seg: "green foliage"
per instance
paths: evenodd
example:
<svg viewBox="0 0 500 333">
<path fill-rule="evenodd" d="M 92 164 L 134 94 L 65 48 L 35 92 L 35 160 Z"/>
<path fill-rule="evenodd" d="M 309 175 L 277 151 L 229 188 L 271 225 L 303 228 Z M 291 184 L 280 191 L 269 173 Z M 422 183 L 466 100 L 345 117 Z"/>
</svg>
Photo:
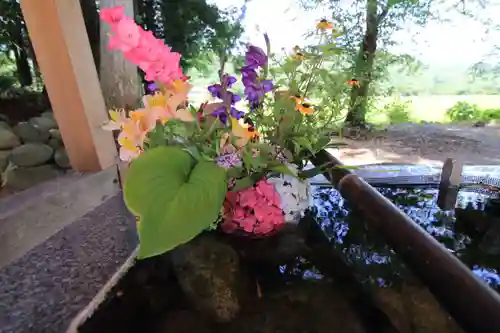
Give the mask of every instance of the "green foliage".
<svg viewBox="0 0 500 333">
<path fill-rule="evenodd" d="M 390 124 L 394 124 L 408 122 L 410 121 L 410 103 L 408 102 L 395 101 L 385 105 L 382 112 L 387 115 Z"/>
<path fill-rule="evenodd" d="M 131 163 L 124 185 L 124 198 L 128 208 L 139 218 L 139 235 L 140 241 L 139 258 L 145 258 L 160 254 L 188 241 L 208 227 L 217 219 L 227 188 L 226 172 L 213 163 L 204 161 L 196 162 L 188 153 L 177 148 L 169 147 L 159 147 L 148 150 Z"/>
<path fill-rule="evenodd" d="M 481 109 L 478 105 L 474 104 L 470 104 L 466 102 L 458 102 L 446 111 L 446 115 L 450 121 L 456 121 L 479 120 L 484 120 L 486 121 L 494 119 L 500 119 L 500 108 L 491 108 Z"/>
<path fill-rule="evenodd" d="M 478 118 L 482 111 L 476 104 L 470 104 L 466 102 L 458 102 L 453 106 L 446 111 L 447 117 L 452 121 L 460 121 L 473 120 Z"/>
<path fill-rule="evenodd" d="M 500 119 L 500 108 L 491 108 L 487 109 L 484 109 L 482 113 L 481 117 L 483 120 L 487 120 Z"/>
<path fill-rule="evenodd" d="M 206 0 L 191 0 L 187 1 L 179 0 L 162 1 L 158 0 L 137 0 L 138 6 L 137 18 L 147 29 L 152 31 L 159 38 L 163 39 L 173 50 L 182 54 L 181 64 L 184 70 L 195 67 L 203 71 L 212 60 L 214 55 L 218 57 L 223 56 L 235 47 L 243 31 L 242 27 L 237 19 L 238 11 L 235 7 L 228 10 L 220 10 L 216 5 L 208 4 Z"/>
</svg>

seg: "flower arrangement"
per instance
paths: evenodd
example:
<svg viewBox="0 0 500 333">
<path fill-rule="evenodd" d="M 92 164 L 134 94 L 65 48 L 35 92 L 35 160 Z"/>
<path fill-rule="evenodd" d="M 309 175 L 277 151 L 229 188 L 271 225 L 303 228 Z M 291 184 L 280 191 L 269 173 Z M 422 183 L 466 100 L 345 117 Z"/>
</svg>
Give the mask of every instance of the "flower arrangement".
<svg viewBox="0 0 500 333">
<path fill-rule="evenodd" d="M 125 202 L 130 211 L 137 216 L 140 242 L 139 258 L 143 258 L 163 253 L 191 239 L 216 223 L 223 232 L 231 233 L 240 231 L 248 234 L 265 236 L 281 228 L 292 214 L 284 209 L 284 201 L 296 196 L 282 194 L 284 186 L 277 184 L 283 175 L 291 177 L 299 184 L 309 176 L 319 173 L 304 169 L 306 158 L 327 145 L 330 140 L 320 130 L 316 115 L 322 111 L 306 98 L 312 85 L 321 83 L 321 63 L 329 57 L 338 54 L 334 39 L 339 36 L 327 20 L 321 20 L 317 26 L 321 39 L 318 46 L 306 51 L 297 47 L 277 68 L 270 68 L 270 39 L 265 35 L 267 51 L 249 44 L 245 54 L 245 64 L 240 70 L 246 110 L 238 109 L 243 98 L 231 90 L 238 78 L 222 73 L 220 80 L 207 88 L 214 100 L 195 107 L 188 102 L 188 95 L 192 86 L 180 67 L 181 56 L 125 15 L 123 6 L 101 9 L 100 18 L 112 27 L 108 47 L 122 52 L 125 58 L 144 71 L 146 80 L 151 82 L 148 93 L 142 99 L 142 107 L 135 110 L 110 110 L 110 121 L 103 125 L 104 129 L 120 131 L 118 138 L 120 159 L 130 162 L 123 188 Z M 323 121 L 321 128 L 328 124 Z"/>
</svg>

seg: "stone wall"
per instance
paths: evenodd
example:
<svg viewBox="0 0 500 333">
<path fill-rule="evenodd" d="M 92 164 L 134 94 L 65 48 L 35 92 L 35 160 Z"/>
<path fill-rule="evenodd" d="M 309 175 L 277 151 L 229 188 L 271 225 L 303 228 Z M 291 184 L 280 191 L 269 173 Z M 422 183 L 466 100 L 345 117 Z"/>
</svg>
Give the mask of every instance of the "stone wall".
<svg viewBox="0 0 500 333">
<path fill-rule="evenodd" d="M 12 124 L 7 117 L 0 115 L 0 177 L 1 181 L 0 198 L 11 193 L 24 190 L 47 180 L 57 177 L 70 168 L 70 163 L 54 116 L 51 111 L 46 111 L 39 116 L 30 118 L 29 120 Z"/>
</svg>

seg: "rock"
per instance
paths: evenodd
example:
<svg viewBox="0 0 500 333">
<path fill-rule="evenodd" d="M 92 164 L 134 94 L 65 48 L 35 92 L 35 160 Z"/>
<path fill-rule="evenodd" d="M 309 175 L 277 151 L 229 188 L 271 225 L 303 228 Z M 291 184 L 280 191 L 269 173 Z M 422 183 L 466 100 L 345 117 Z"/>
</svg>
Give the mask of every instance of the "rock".
<svg viewBox="0 0 500 333">
<path fill-rule="evenodd" d="M 437 332 L 444 333 L 464 333 L 458 325 L 444 309 L 440 305 L 428 289 L 422 285 L 412 285 L 404 282 L 402 289 L 402 298 L 404 303 L 404 307 L 408 316 L 412 321 L 413 332 L 424 333 L 433 333 Z"/>
<path fill-rule="evenodd" d="M 42 131 L 49 131 L 50 129 L 54 129 L 58 127 L 57 124 L 54 119 L 52 119 L 48 117 L 34 117 L 29 120 L 29 123 L 36 127 L 37 127 Z"/>
<path fill-rule="evenodd" d="M 500 255 L 500 226 L 499 221 L 494 219 L 491 228 L 485 233 L 480 242 L 478 248 L 483 252 L 490 255 Z"/>
<path fill-rule="evenodd" d="M 231 244 L 246 261 L 264 263 L 269 264 L 273 266 L 282 264 L 290 261 L 297 257 L 307 254 L 310 250 L 305 243 L 305 241 L 297 226 L 292 224 L 286 224 L 283 228 L 271 236 L 258 239 L 254 239 L 247 237 L 228 237 Z"/>
<path fill-rule="evenodd" d="M 53 129 L 49 130 L 50 137 L 62 141 L 62 137 L 59 129 Z"/>
<path fill-rule="evenodd" d="M 375 293 L 375 300 L 377 305 L 388 317 L 390 321 L 397 330 L 401 333 L 412 333 L 410 321 L 406 312 L 405 312 L 403 300 L 400 293 L 391 288 L 378 288 Z"/>
<path fill-rule="evenodd" d="M 11 129 L 8 123 L 4 121 L 0 121 L 0 129 L 5 129 L 9 130 Z"/>
<path fill-rule="evenodd" d="M 6 168 L 9 163 L 9 156 L 11 152 L 10 150 L 5 150 L 7 151 L 0 151 L 0 173 L 2 173 Z"/>
<path fill-rule="evenodd" d="M 39 165 L 43 164 L 47 162 L 52 158 L 54 151 L 50 146 L 44 144 L 38 143 L 28 143 L 15 148 L 11 151 L 10 160 L 14 165 L 21 167 L 30 167 Z"/>
<path fill-rule="evenodd" d="M 59 149 L 59 148 L 63 147 L 63 143 L 62 141 L 55 138 L 50 138 L 47 144 L 55 150 Z"/>
<path fill-rule="evenodd" d="M 41 117 L 49 118 L 50 119 L 55 120 L 55 118 L 53 112 L 50 110 L 46 110 L 48 111 L 44 111 L 41 115 Z"/>
<path fill-rule="evenodd" d="M 21 143 L 19 139 L 11 130 L 7 129 L 0 128 L 0 150 L 6 150 L 14 148 L 20 145 Z"/>
<path fill-rule="evenodd" d="M 69 158 L 64 148 L 60 148 L 55 151 L 54 158 L 56 165 L 63 169 L 67 169 L 71 168 L 71 166 Z"/>
<path fill-rule="evenodd" d="M 48 143 L 52 148 L 57 149 L 64 146 L 64 143 L 63 143 L 61 134 L 59 130 L 60 129 L 52 129 L 48 132 L 50 132 L 50 136 L 51 136 Z"/>
<path fill-rule="evenodd" d="M 43 182 L 57 177 L 61 173 L 54 166 L 50 165 L 43 165 L 39 166 L 22 168 L 24 167 L 13 168 L 7 171 L 5 175 L 6 181 L 6 187 L 17 190 L 24 190 Z"/>
<path fill-rule="evenodd" d="M 288 283 L 286 288 L 270 289 L 259 298 L 248 304 L 247 311 L 243 311 L 235 321 L 222 325 L 214 325 L 194 311 L 183 309 L 169 311 L 161 321 L 156 332 L 161 333 L 211 333 L 215 332 L 264 333 L 361 333 L 371 332 L 385 333 L 394 331 L 383 330 L 364 330 L 362 319 L 349 303 L 349 301 L 337 286 L 333 288 L 332 284 L 321 281 L 296 281 Z"/>
<path fill-rule="evenodd" d="M 25 143 L 30 143 L 34 142 L 41 143 L 45 142 L 49 139 L 50 135 L 49 131 L 43 130 L 27 122 L 22 122 L 13 127 L 13 132 Z"/>
<path fill-rule="evenodd" d="M 239 292 L 240 275 L 238 255 L 232 247 L 217 240 L 215 236 L 205 233 L 197 237 L 193 240 L 176 248 L 172 253 L 172 260 L 175 272 L 181 287 L 194 307 L 203 314 L 217 322 L 228 322 L 235 318 L 240 309 Z"/>
</svg>

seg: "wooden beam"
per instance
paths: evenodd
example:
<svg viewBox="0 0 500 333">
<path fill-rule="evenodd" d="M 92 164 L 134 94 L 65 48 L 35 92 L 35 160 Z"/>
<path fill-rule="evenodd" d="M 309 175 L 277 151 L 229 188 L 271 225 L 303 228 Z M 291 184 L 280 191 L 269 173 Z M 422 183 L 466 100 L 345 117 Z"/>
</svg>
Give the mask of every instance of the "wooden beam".
<svg viewBox="0 0 500 333">
<path fill-rule="evenodd" d="M 53 109 L 72 167 L 76 170 L 82 172 L 91 172 L 105 169 L 116 163 L 117 152 L 112 133 L 101 130 L 100 125 L 108 119 L 105 105 L 84 22 L 79 0 L 20 0 L 22 11 Z"/>
</svg>

